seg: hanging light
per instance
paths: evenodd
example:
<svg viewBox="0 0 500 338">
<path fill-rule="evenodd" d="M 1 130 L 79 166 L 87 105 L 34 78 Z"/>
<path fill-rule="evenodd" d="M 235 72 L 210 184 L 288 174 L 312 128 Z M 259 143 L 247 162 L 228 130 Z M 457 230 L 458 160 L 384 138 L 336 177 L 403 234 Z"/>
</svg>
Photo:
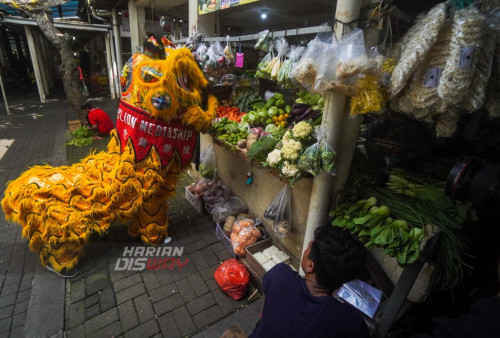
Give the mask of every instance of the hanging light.
<svg viewBox="0 0 500 338">
<path fill-rule="evenodd" d="M 262 11 L 260 15 L 260 17 L 262 20 L 266 20 L 268 16 L 267 12 L 263 11 Z"/>
</svg>

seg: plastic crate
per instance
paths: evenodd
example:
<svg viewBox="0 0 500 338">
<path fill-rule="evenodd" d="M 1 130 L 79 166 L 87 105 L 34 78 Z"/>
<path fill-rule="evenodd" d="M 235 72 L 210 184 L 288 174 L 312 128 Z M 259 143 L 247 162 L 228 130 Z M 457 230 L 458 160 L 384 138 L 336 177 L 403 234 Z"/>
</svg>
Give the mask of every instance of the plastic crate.
<svg viewBox="0 0 500 338">
<path fill-rule="evenodd" d="M 235 256 L 231 243 L 231 241 L 229 237 L 225 235 L 225 234 L 222 228 L 219 223 L 216 223 L 215 232 L 216 237 L 220 240 L 223 245 L 230 251 L 233 256 Z"/>
<path fill-rule="evenodd" d="M 203 212 L 203 201 L 197 198 L 189 191 L 188 186 L 186 186 L 185 189 L 185 196 L 186 200 L 188 200 L 198 213 L 202 214 Z"/>
</svg>

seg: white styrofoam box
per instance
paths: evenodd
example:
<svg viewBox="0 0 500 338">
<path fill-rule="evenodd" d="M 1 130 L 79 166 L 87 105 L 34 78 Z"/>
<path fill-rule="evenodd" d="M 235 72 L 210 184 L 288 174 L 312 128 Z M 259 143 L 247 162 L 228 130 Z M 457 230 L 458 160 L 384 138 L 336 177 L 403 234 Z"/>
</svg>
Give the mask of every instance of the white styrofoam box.
<svg viewBox="0 0 500 338">
<path fill-rule="evenodd" d="M 273 254 L 272 259 L 275 264 L 282 263 L 286 263 L 286 264 L 290 262 L 290 258 L 287 254 L 282 251 L 277 251 L 277 252 Z"/>
<path fill-rule="evenodd" d="M 253 254 L 253 256 L 258 263 L 262 265 L 263 265 L 270 260 L 261 252 L 256 252 L 258 253 Z"/>
<path fill-rule="evenodd" d="M 262 251 L 263 255 L 267 257 L 270 260 L 275 253 L 279 251 L 280 250 L 273 245 L 269 247 Z"/>
<path fill-rule="evenodd" d="M 263 264 L 263 268 L 267 271 L 268 271 L 275 266 L 275 263 L 271 260 L 267 261 L 267 262 Z"/>
</svg>

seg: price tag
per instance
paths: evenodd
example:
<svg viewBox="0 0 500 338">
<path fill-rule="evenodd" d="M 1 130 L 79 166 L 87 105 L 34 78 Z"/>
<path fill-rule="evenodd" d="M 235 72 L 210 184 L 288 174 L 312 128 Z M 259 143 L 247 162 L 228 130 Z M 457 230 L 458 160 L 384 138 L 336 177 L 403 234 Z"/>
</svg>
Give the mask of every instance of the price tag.
<svg viewBox="0 0 500 338">
<path fill-rule="evenodd" d="M 434 87 L 438 87 L 439 82 L 442 72 L 441 68 L 437 67 L 435 67 L 427 70 L 425 80 L 424 86 L 428 88 Z"/>
<path fill-rule="evenodd" d="M 470 47 L 465 47 L 461 48 L 461 52 L 459 64 L 459 68 L 462 69 L 468 69 L 472 68 L 475 50 L 476 48 L 473 46 L 468 46 Z"/>
</svg>

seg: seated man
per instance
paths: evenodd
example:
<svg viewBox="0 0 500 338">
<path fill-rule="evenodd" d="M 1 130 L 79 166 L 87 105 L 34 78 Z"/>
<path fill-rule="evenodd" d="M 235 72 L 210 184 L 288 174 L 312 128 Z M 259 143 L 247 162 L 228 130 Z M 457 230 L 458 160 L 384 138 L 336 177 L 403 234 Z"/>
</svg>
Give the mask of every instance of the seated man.
<svg viewBox="0 0 500 338">
<path fill-rule="evenodd" d="M 81 104 L 81 109 L 85 110 L 87 114 L 86 117 L 89 125 L 91 129 L 95 131 L 99 137 L 108 136 L 110 132 L 114 129 L 114 125 L 111 119 L 106 112 L 99 108 L 93 106 L 90 101 L 86 101 Z"/>
<path fill-rule="evenodd" d="M 332 296 L 333 292 L 347 282 L 356 278 L 364 268 L 366 254 L 364 246 L 349 233 L 340 228 L 328 225 L 316 228 L 313 239 L 304 253 L 301 266 L 306 275 L 302 277 L 285 264 L 278 264 L 265 274 L 263 278 L 263 289 L 265 296 L 264 308 L 259 322 L 250 337 L 369 337 L 368 329 L 359 311 L 347 303 L 343 303 Z"/>
</svg>

